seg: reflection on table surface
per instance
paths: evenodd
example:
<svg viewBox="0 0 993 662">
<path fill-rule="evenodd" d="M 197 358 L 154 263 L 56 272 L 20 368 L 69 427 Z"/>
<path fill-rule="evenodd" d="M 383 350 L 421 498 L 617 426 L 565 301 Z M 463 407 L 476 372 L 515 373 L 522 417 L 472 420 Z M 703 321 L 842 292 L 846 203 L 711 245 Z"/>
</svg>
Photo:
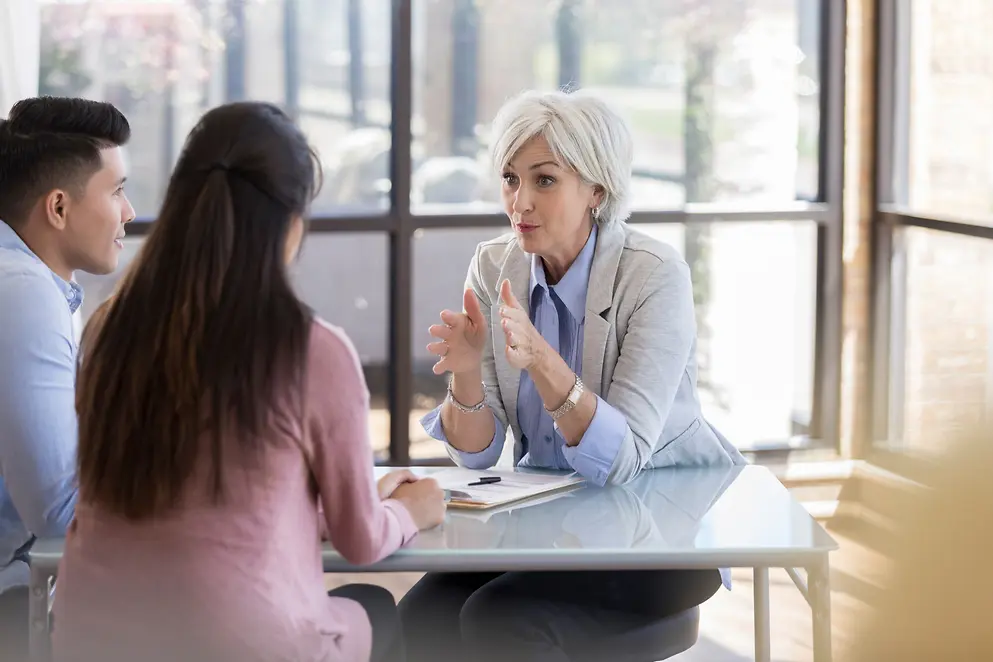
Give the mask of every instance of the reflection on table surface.
<svg viewBox="0 0 993 662">
<path fill-rule="evenodd" d="M 588 486 L 492 510 L 475 511 L 450 508 L 443 526 L 423 533 L 402 553 L 456 552 L 463 554 L 502 552 L 507 554 L 548 552 L 592 554 L 642 552 L 665 554 L 804 552 L 833 550 L 837 545 L 768 469 L 754 465 L 723 468 L 688 468 L 649 470 L 627 485 L 600 487 Z M 438 468 L 414 468 L 414 472 L 427 476 Z"/>
</svg>

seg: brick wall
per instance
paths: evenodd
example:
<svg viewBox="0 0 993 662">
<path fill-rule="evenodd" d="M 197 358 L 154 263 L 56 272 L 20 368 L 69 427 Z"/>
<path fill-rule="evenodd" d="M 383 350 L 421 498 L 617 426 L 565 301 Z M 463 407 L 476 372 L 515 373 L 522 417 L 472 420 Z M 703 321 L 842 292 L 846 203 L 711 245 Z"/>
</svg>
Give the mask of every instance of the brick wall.
<svg viewBox="0 0 993 662">
<path fill-rule="evenodd" d="M 934 232 L 915 228 L 902 233 L 906 249 L 907 275 L 904 409 L 903 413 L 904 443 L 912 449 L 931 452 L 944 450 L 950 434 L 965 426 L 980 424 L 985 420 L 991 395 L 991 339 L 993 316 L 993 241 Z"/>
<path fill-rule="evenodd" d="M 912 22 L 912 62 L 908 190 L 910 206 L 923 213 L 975 219 L 988 218 L 993 210 L 993 82 L 993 50 L 988 39 L 993 30 L 993 3 L 988 0 L 914 0 Z M 913 228 L 901 234 L 906 246 L 906 333 L 904 405 L 904 444 L 925 451 L 942 451 L 952 429 L 982 421 L 987 416 L 993 392 L 991 342 L 993 331 L 993 242 Z"/>
</svg>

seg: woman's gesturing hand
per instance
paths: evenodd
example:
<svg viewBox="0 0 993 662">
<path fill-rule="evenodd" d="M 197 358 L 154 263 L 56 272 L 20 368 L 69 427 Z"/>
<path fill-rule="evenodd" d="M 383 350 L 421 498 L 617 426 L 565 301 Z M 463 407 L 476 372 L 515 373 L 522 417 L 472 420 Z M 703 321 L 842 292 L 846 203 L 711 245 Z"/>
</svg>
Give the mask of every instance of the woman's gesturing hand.
<svg viewBox="0 0 993 662">
<path fill-rule="evenodd" d="M 505 335 L 506 347 L 506 356 L 510 365 L 517 369 L 530 370 L 539 364 L 543 358 L 548 347 L 547 343 L 531 322 L 527 313 L 513 294 L 509 280 L 504 280 L 500 289 L 501 305 L 500 309 L 501 321 L 501 327 Z"/>
<path fill-rule="evenodd" d="M 465 312 L 457 313 L 447 310 L 441 312 L 442 324 L 430 326 L 429 333 L 437 340 L 427 345 L 427 350 L 440 358 L 433 367 L 433 372 L 438 375 L 448 372 L 455 374 L 470 372 L 479 369 L 488 331 L 486 321 L 475 293 L 470 289 L 465 290 L 463 303 Z"/>
</svg>

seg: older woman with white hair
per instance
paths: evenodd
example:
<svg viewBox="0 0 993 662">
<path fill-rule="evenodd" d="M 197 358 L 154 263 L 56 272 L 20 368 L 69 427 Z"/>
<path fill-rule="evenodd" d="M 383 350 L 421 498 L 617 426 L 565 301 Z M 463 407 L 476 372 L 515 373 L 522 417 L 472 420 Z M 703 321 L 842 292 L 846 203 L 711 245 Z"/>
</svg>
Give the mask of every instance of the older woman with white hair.
<svg viewBox="0 0 993 662">
<path fill-rule="evenodd" d="M 443 311 L 428 349 L 439 357 L 433 371 L 452 374 L 446 401 L 422 420 L 427 433 L 446 444 L 452 458 L 462 466 L 482 470 L 498 463 L 509 428 L 516 466 L 574 470 L 594 485 L 628 482 L 647 469 L 678 465 L 733 465 L 745 460 L 703 417 L 696 390 L 696 334 L 689 266 L 673 248 L 626 226 L 633 146 L 628 126 L 602 100 L 582 92 L 528 92 L 507 102 L 493 122 L 492 166 L 502 175 L 502 202 L 513 232 L 478 246 L 469 266 L 462 313 Z M 721 586 L 722 574 L 717 571 L 440 573 L 426 575 L 400 602 L 410 660 L 580 661 L 593 644 L 701 604 Z M 634 659 L 655 660 L 657 651 L 622 651 Z"/>
</svg>

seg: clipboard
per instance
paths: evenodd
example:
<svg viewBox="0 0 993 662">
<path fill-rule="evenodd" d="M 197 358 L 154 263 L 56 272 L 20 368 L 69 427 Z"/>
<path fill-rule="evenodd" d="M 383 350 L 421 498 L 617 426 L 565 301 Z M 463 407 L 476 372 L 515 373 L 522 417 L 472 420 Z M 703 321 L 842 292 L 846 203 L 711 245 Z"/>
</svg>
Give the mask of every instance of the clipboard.
<svg viewBox="0 0 993 662">
<path fill-rule="evenodd" d="M 575 488 L 584 484 L 586 479 L 576 473 L 549 473 L 492 470 L 478 471 L 462 468 L 452 468 L 430 474 L 446 492 L 446 499 L 450 508 L 474 509 L 478 510 L 494 508 L 557 492 Z M 498 477 L 500 481 L 483 485 L 470 485 L 477 482 L 484 477 Z"/>
</svg>

